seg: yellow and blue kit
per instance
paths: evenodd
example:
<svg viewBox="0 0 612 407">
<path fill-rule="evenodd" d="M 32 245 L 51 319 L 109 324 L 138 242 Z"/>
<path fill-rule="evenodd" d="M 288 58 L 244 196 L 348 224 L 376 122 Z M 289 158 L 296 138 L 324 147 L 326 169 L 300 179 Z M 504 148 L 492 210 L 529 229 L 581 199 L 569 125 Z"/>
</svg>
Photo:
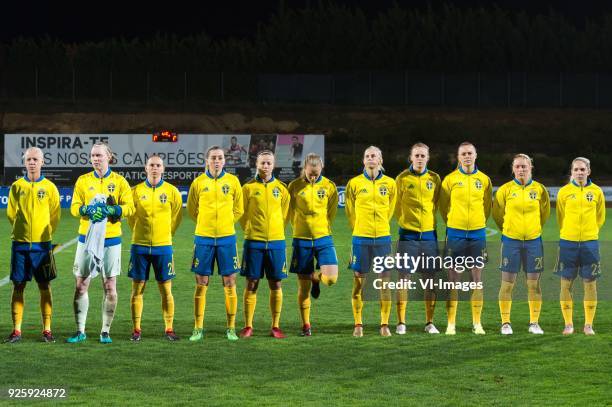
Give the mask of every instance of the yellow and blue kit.
<svg viewBox="0 0 612 407">
<path fill-rule="evenodd" d="M 443 180 L 439 200 L 439 209 L 443 220 L 447 226 L 446 234 L 447 246 L 446 255 L 467 256 L 476 257 L 481 256 L 486 258 L 486 221 L 490 215 L 492 203 L 492 184 L 488 176 L 476 168 L 471 174 L 466 172 L 459 166 L 457 169 L 446 176 Z"/>
<path fill-rule="evenodd" d="M 293 180 L 288 187 L 289 194 L 291 198 L 288 216 L 293 228 L 293 253 L 291 263 L 290 272 L 301 274 L 311 274 L 314 270 L 314 262 L 316 258 L 317 266 L 328 265 L 337 265 L 337 258 L 332 236 L 331 226 L 336 215 L 338 203 L 338 194 L 336 186 L 333 182 L 321 175 L 315 182 L 311 182 L 302 177 Z"/>
<path fill-rule="evenodd" d="M 526 273 L 543 272 L 543 251 L 541 235 L 543 226 L 550 214 L 550 205 L 549 194 L 543 185 L 535 181 L 531 180 L 524 185 L 515 179 L 504 184 L 496 191 L 493 203 L 492 215 L 498 227 L 502 233 L 502 256 L 500 266 L 500 270 L 504 272 L 518 272 L 522 267 Z"/>
<path fill-rule="evenodd" d="M 601 273 L 599 246 L 599 231 L 605 222 L 606 211 L 605 206 L 605 196 L 600 187 L 588 180 L 586 186 L 581 186 L 573 181 L 561 188 L 558 193 L 556 206 L 557 218 L 560 229 L 559 257 L 555 272 L 564 278 L 573 279 L 579 273 L 583 279 L 591 279 L 599 277 Z"/>
<path fill-rule="evenodd" d="M 240 221 L 242 227 L 245 233 L 245 239 L 241 274 L 249 279 L 261 279 L 264 275 L 271 280 L 280 280 L 287 277 L 286 267 L 285 240 L 285 235 L 284 231 L 287 220 L 290 202 L 290 196 L 285 184 L 274 177 L 265 183 L 258 175 L 243 186 L 244 214 Z"/>
<path fill-rule="evenodd" d="M 182 197 L 178 189 L 172 185 L 162 180 L 155 187 L 146 180 L 132 189 L 135 212 L 127 219 L 132 232 L 132 238 L 131 255 L 128 276 L 135 280 L 146 281 L 149 277 L 150 267 L 152 264 L 157 282 L 165 281 L 174 277 L 172 238 L 182 219 Z"/>
<path fill-rule="evenodd" d="M 36 180 L 29 180 L 27 175 L 13 182 L 10 189 L 6 214 L 12 228 L 11 280 L 17 282 L 31 281 L 33 274 L 37 282 L 49 281 L 51 277 L 45 268 L 53 267 L 51 254 L 53 233 L 57 228 L 61 214 L 59 193 L 56 186 L 50 181 L 42 176 Z"/>
<path fill-rule="evenodd" d="M 369 272 L 371 261 L 375 256 L 384 256 L 390 254 L 391 250 L 390 221 L 394 213 L 396 198 L 396 185 L 393 179 L 385 175 L 381 170 L 374 180 L 365 172 L 351 179 L 346 186 L 345 195 L 345 209 L 352 232 L 352 253 L 349 268 L 362 273 Z"/>
<path fill-rule="evenodd" d="M 117 203 L 118 209 L 118 216 L 129 218 L 135 211 L 132 195 L 132 191 L 127 181 L 120 175 L 109 168 L 105 175 L 101 177 L 94 171 L 81 175 L 77 180 L 75 185 L 70 209 L 72 216 L 80 217 L 80 225 L 78 230 L 79 236 L 79 242 L 84 243 L 90 222 L 87 216 L 81 216 L 81 207 L 89 205 L 92 200 L 96 195 L 101 194 L 111 198 Z M 121 243 L 121 222 L 108 222 L 106 228 L 105 243 L 105 247 L 110 247 Z"/>
<path fill-rule="evenodd" d="M 397 199 L 395 207 L 395 215 L 398 221 L 399 229 L 398 252 L 405 253 L 413 257 L 417 257 L 422 254 L 426 256 L 438 256 L 438 249 L 436 227 L 436 213 L 441 185 L 441 180 L 438 174 L 426 168 L 422 173 L 415 172 L 412 165 L 396 177 Z"/>
<path fill-rule="evenodd" d="M 242 188 L 237 177 L 223 170 L 218 177 L 214 177 L 207 169 L 204 174 L 197 177 L 191 185 L 187 200 L 187 211 L 196 223 L 194 252 L 192 264 L 192 272 L 201 275 L 212 275 L 216 261 L 219 274 L 226 276 L 239 272 L 239 262 L 236 245 L 235 224 L 242 217 L 244 209 Z"/>
</svg>

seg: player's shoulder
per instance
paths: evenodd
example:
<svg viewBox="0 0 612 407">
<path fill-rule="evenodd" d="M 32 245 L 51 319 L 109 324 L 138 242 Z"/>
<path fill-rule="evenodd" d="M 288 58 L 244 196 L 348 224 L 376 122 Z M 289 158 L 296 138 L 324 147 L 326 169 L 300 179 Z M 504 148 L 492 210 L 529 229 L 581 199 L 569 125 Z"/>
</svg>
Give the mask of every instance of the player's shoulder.
<svg viewBox="0 0 612 407">
<path fill-rule="evenodd" d="M 163 185 L 165 189 L 166 189 L 172 192 L 173 193 L 180 193 L 179 189 L 174 185 L 166 181 L 164 181 Z"/>
<path fill-rule="evenodd" d="M 448 180 L 448 181 L 452 180 L 457 177 L 461 176 L 462 174 L 459 170 L 459 168 L 457 168 L 447 174 L 446 175 L 443 180 L 445 181 Z"/>
<path fill-rule="evenodd" d="M 439 183 L 441 182 L 441 178 L 439 174 L 436 172 L 428 169 L 428 171 L 427 173 L 432 180 L 434 180 L 434 182 Z"/>
<path fill-rule="evenodd" d="M 110 174 L 109 175 L 109 180 L 113 180 L 117 182 L 124 183 L 129 185 L 129 183 L 125 177 L 119 173 L 113 170 L 112 170 Z"/>
<path fill-rule="evenodd" d="M 533 180 L 532 182 L 533 186 L 541 190 L 542 191 L 547 191 L 547 189 L 545 185 L 540 182 Z"/>
<path fill-rule="evenodd" d="M 322 181 L 325 186 L 330 189 L 336 189 L 337 187 L 335 183 L 335 182 L 324 176 L 322 176 Z"/>
<path fill-rule="evenodd" d="M 395 179 L 398 183 L 412 175 L 412 173 L 409 169 L 405 169 L 398 174 Z"/>
<path fill-rule="evenodd" d="M 50 188 L 57 191 L 58 189 L 54 182 L 49 179 L 45 177 L 41 182 L 44 185 L 48 188 Z"/>
<path fill-rule="evenodd" d="M 387 175 L 383 174 L 381 178 L 379 180 L 380 182 L 393 183 L 391 184 L 395 185 L 395 179 Z"/>
<path fill-rule="evenodd" d="M 510 180 L 501 185 L 498 189 L 498 193 L 500 191 L 504 191 L 512 188 L 516 186 L 518 186 L 515 180 Z M 533 185 L 536 186 L 536 184 Z"/>
<path fill-rule="evenodd" d="M 299 188 L 304 184 L 302 176 L 297 178 L 293 179 L 288 185 L 287 187 L 289 191 L 293 191 L 294 189 Z"/>
<path fill-rule="evenodd" d="M 83 174 L 78 177 L 76 183 L 89 182 L 94 178 L 94 173 L 93 171 L 89 171 L 89 172 Z"/>
<path fill-rule="evenodd" d="M 593 190 L 597 191 L 597 193 L 599 193 L 603 195 L 603 191 L 601 187 L 591 181 L 590 185 L 587 187 Z"/>
<path fill-rule="evenodd" d="M 275 183 L 281 187 L 285 189 L 287 189 L 287 184 L 286 184 L 282 181 L 279 179 L 275 177 L 274 180 Z"/>
<path fill-rule="evenodd" d="M 348 181 L 347 186 L 350 184 L 352 185 L 356 185 L 367 180 L 364 174 L 362 173 L 353 177 Z"/>
<path fill-rule="evenodd" d="M 11 184 L 11 188 L 24 186 L 27 185 L 27 182 L 24 177 L 21 177 L 17 179 Z"/>
</svg>

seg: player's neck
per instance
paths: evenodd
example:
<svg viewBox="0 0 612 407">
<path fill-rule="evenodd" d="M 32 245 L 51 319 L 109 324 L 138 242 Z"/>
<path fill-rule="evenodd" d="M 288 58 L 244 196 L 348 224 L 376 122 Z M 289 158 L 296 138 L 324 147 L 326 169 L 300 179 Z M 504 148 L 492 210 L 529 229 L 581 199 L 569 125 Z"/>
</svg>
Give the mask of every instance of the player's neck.
<svg viewBox="0 0 612 407">
<path fill-rule="evenodd" d="M 261 180 L 265 183 L 268 183 L 272 178 L 272 174 L 267 175 L 263 174 L 260 173 L 259 176 Z"/>
<path fill-rule="evenodd" d="M 379 175 L 381 170 L 377 168 L 375 169 L 366 168 L 366 172 L 370 178 L 371 179 L 376 179 Z"/>
<path fill-rule="evenodd" d="M 582 181 L 576 180 L 574 178 L 574 182 L 579 186 L 582 187 L 586 186 L 587 182 L 586 180 Z"/>
<path fill-rule="evenodd" d="M 161 181 L 162 180 L 160 176 L 159 178 L 147 178 L 147 180 L 151 186 L 156 187 Z"/>
<path fill-rule="evenodd" d="M 101 170 L 95 169 L 94 170 L 96 174 L 97 174 L 99 178 L 103 178 L 106 174 L 108 171 L 109 167 L 108 166 L 104 168 L 99 169 Z"/>
<path fill-rule="evenodd" d="M 224 170 L 222 169 L 218 170 L 214 169 L 210 169 L 208 170 L 210 174 L 213 178 L 218 178 L 222 172 Z"/>
<path fill-rule="evenodd" d="M 470 165 L 466 166 L 462 164 L 461 167 L 461 168 L 464 173 L 471 174 L 474 172 L 475 168 L 475 164 Z"/>
<path fill-rule="evenodd" d="M 41 171 L 36 171 L 38 172 L 29 172 L 28 171 L 27 176 L 30 181 L 34 181 L 38 180 L 41 176 Z"/>
</svg>

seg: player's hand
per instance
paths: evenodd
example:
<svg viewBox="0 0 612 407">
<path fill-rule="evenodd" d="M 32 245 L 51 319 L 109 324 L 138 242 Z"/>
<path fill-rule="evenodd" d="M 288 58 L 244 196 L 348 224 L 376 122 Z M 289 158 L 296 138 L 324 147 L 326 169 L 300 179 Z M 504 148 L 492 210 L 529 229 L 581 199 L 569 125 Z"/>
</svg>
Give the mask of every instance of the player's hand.
<svg viewBox="0 0 612 407">
<path fill-rule="evenodd" d="M 117 205 L 113 205 L 111 206 L 106 206 L 106 213 L 107 213 L 109 217 L 117 217 L 121 216 L 121 207 Z"/>
<path fill-rule="evenodd" d="M 103 207 L 99 206 L 95 209 L 95 213 L 89 218 L 95 223 L 99 222 L 103 220 L 107 217 L 106 211 Z"/>
<path fill-rule="evenodd" d="M 90 218 L 91 220 L 91 218 L 96 211 L 96 206 L 92 205 L 84 205 L 80 207 L 79 212 L 81 216 L 86 216 Z"/>
</svg>

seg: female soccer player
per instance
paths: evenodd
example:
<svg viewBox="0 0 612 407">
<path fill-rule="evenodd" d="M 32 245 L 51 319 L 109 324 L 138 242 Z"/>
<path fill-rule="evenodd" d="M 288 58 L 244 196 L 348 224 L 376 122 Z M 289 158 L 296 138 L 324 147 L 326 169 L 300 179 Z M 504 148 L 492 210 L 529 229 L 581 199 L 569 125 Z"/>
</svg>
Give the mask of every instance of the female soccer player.
<svg viewBox="0 0 612 407">
<path fill-rule="evenodd" d="M 320 282 L 328 286 L 335 284 L 337 280 L 338 270 L 336 252 L 332 238 L 331 226 L 336 214 L 338 202 L 338 193 L 334 183 L 322 175 L 323 163 L 320 155 L 309 153 L 303 163 L 302 176 L 291 182 L 288 187 L 291 200 L 289 211 L 289 217 L 293 230 L 293 254 L 290 268 L 290 272 L 298 274 L 298 305 L 302 322 L 302 336 L 311 336 L 310 313 L 311 303 L 310 299 L 311 289 L 313 298 L 318 298 L 320 293 Z M 314 262 L 315 258 L 320 271 L 315 273 Z"/>
<path fill-rule="evenodd" d="M 80 218 L 79 235 L 73 270 L 76 280 L 74 300 L 74 308 L 77 331 L 75 335 L 67 339 L 70 344 L 86 341 L 85 326 L 89 304 L 88 289 L 92 278 L 101 272 L 104 292 L 100 343 L 112 343 L 109 333 L 117 303 L 116 278 L 121 272 L 121 218 L 131 216 L 135 210 L 130 187 L 125 178 L 111 170 L 109 166 L 112 155 L 110 147 L 106 143 L 98 142 L 93 145 L 90 156 L 93 171 L 79 177 L 75 185 L 71 206 L 71 215 Z M 97 222 L 106 222 L 104 234 L 97 237 L 104 239 L 103 245 L 98 246 L 96 235 L 101 230 L 93 227 Z M 91 238 L 86 241 L 86 234 Z"/>
<path fill-rule="evenodd" d="M 399 232 L 398 251 L 414 257 L 438 255 L 436 224 L 436 213 L 441 183 L 439 175 L 427 168 L 429 157 L 429 147 L 422 143 L 417 143 L 412 146 L 410 156 L 410 167 L 398 175 L 396 179 L 397 191 L 397 201 L 395 209 L 395 214 L 399 224 Z M 429 288 L 424 290 L 424 296 L 426 319 L 425 332 L 432 334 L 438 334 L 439 332 L 433 323 L 433 317 L 435 306 L 435 291 Z M 395 332 L 401 335 L 406 333 L 405 317 L 408 291 L 404 290 L 398 292 L 399 297 L 397 303 L 398 324 Z M 418 270 L 408 270 L 400 273 L 400 279 L 405 280 L 409 279 L 409 273 L 424 272 L 422 279 L 431 279 L 436 270 L 432 267 L 422 267 Z"/>
<path fill-rule="evenodd" d="M 597 297 L 596 280 L 601 274 L 599 247 L 599 232 L 606 220 L 605 197 L 601 189 L 590 180 L 591 169 L 589 159 L 579 156 L 572 161 L 570 182 L 559 190 L 556 209 L 558 222 L 560 229 L 559 255 L 555 273 L 561 277 L 561 286 L 560 301 L 562 313 L 565 321 L 564 335 L 569 335 L 574 332 L 573 319 L 573 301 L 571 291 L 573 283 L 579 273 L 583 281 L 585 320 L 583 331 L 586 335 L 594 335 L 593 322 L 597 305 Z"/>
<path fill-rule="evenodd" d="M 501 186 L 497 191 L 493 203 L 493 217 L 499 229 L 502 233 L 502 257 L 500 263 L 502 278 L 499 294 L 499 304 L 502 322 L 501 334 L 508 335 L 513 333 L 510 321 L 510 315 L 512 303 L 512 292 L 518 273 L 522 268 L 525 273 L 528 290 L 528 301 L 530 313 L 530 320 L 528 332 L 534 334 L 543 334 L 543 329 L 538 325 L 542 301 L 542 294 L 539 282 L 543 267 L 543 249 L 541 236 L 543 227 L 550 214 L 550 204 L 548 192 L 544 186 L 532 179 L 533 161 L 527 154 L 516 154 L 512 163 L 512 171 L 514 179 Z"/>
<path fill-rule="evenodd" d="M 256 156 L 257 176 L 243 186 L 244 215 L 240 219 L 240 223 L 244 231 L 245 237 L 241 274 L 247 278 L 247 285 L 244 292 L 244 303 L 245 325 L 239 335 L 244 338 L 251 337 L 253 330 L 253 319 L 257 298 L 257 292 L 259 280 L 266 276 L 270 290 L 270 296 L 269 300 L 272 317 L 272 327 L 270 335 L 278 339 L 285 338 L 284 334 L 280 328 L 280 318 L 282 306 L 282 294 L 281 283 L 287 276 L 285 246 L 285 235 L 284 231 L 290 202 L 290 196 L 284 183 L 274 177 L 273 173 L 275 162 L 274 154 L 269 150 L 262 150 Z"/>
<path fill-rule="evenodd" d="M 383 174 L 383 159 L 381 150 L 377 147 L 371 146 L 365 150 L 363 159 L 364 169 L 363 173 L 351 179 L 346 186 L 346 212 L 352 233 L 352 253 L 349 268 L 354 271 L 354 275 L 352 295 L 352 305 L 355 323 L 353 337 L 363 337 L 362 311 L 363 307 L 363 291 L 365 280 L 374 257 L 391 255 L 390 220 L 394 213 L 396 198 L 396 185 L 393 179 Z M 391 309 L 391 300 L 389 290 L 381 290 L 381 320 L 380 335 L 385 336 L 392 336 L 388 326 Z M 381 275 L 384 280 L 390 273 L 386 272 Z"/>
<path fill-rule="evenodd" d="M 492 186 L 489 177 L 479 170 L 476 165 L 477 154 L 475 146 L 469 142 L 465 142 L 459 145 L 457 157 L 459 162 L 458 168 L 443 179 L 439 202 L 440 212 L 447 226 L 447 242 L 446 255 L 451 256 L 458 262 L 460 257 L 464 261 L 471 258 L 475 264 L 483 265 L 486 258 L 486 222 L 491 212 Z M 482 289 L 473 289 L 471 299 L 473 333 L 481 335 L 485 334 L 481 321 L 481 315 L 483 303 L 483 294 Z M 446 331 L 446 335 L 456 335 L 456 329 L 455 325 L 458 300 L 458 290 L 454 289 L 449 292 L 447 303 L 448 324 Z M 471 280 L 476 283 L 482 283 L 481 275 L 482 267 L 474 267 L 469 270 L 471 274 Z M 456 267 L 448 270 L 448 279 L 452 282 L 460 282 L 460 270 Z"/>
</svg>

